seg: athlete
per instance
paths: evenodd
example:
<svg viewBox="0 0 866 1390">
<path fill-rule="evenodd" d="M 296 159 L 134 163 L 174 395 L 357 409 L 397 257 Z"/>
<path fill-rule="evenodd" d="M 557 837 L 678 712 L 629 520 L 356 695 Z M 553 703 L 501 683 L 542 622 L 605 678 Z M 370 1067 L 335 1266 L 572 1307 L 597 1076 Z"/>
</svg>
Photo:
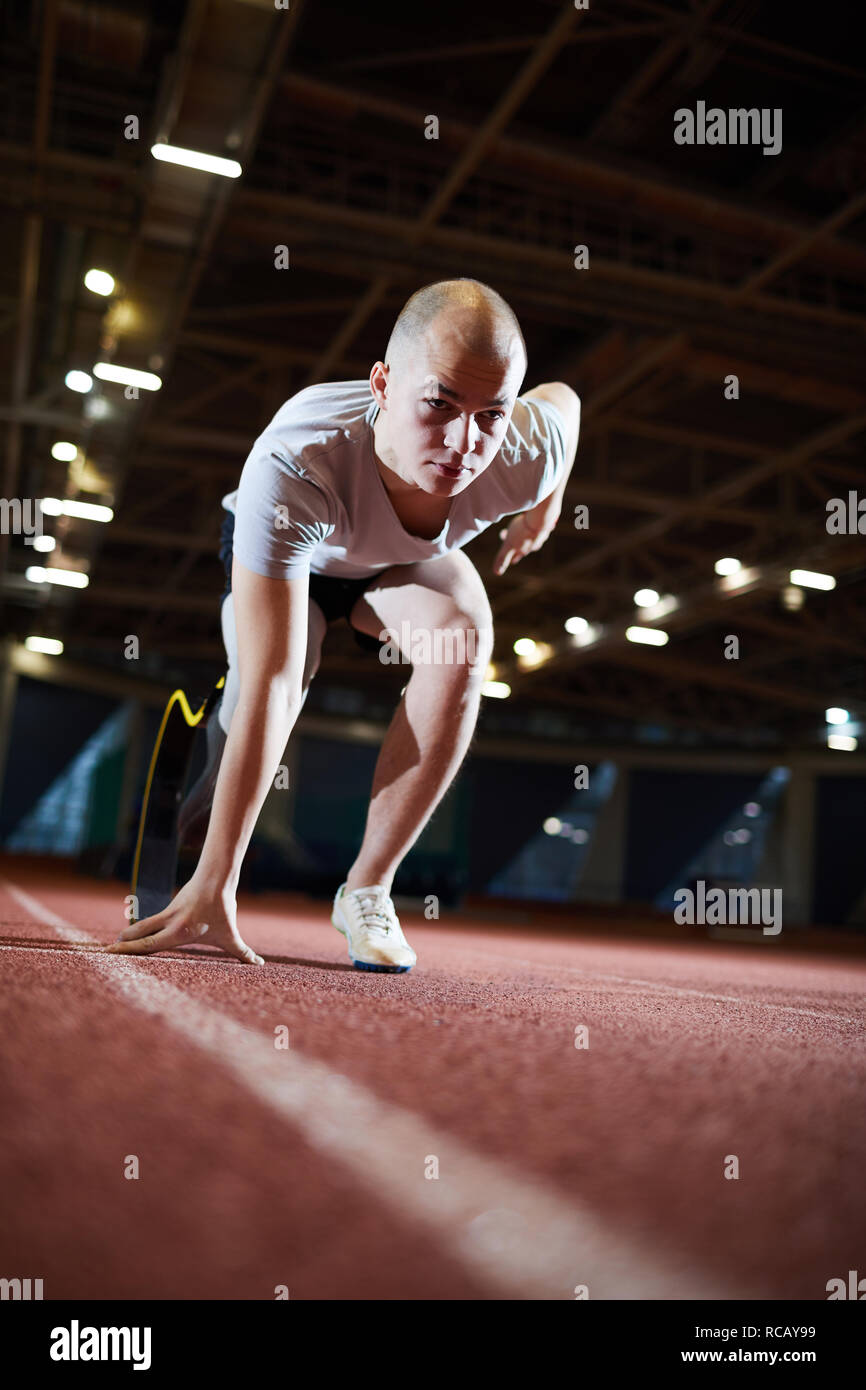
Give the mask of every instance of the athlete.
<svg viewBox="0 0 866 1390">
<path fill-rule="evenodd" d="M 361 646 L 384 655 L 383 641 L 411 662 L 412 672 L 379 752 L 362 845 L 334 899 L 332 922 L 347 938 L 350 960 L 358 968 L 403 973 L 416 963 L 390 898 L 393 877 L 455 776 L 471 741 L 493 643 L 492 614 L 482 579 L 462 548 L 486 528 L 511 515 L 492 569 L 498 575 L 543 544 L 557 522 L 578 439 L 580 402 L 570 386 L 554 381 L 519 395 L 528 361 L 517 317 L 499 293 L 474 279 L 458 279 L 425 286 L 409 299 L 394 325 L 384 360 L 375 362 L 368 380 L 322 384 L 302 390 L 285 403 L 252 447 L 236 490 L 224 498 L 223 550 L 228 586 L 221 613 L 228 671 L 220 705 L 208 728 L 208 765 L 182 808 L 183 835 L 208 825 L 196 870 L 165 910 L 126 928 L 110 951 L 148 954 L 204 937 L 241 961 L 263 964 L 237 930 L 236 891 L 244 855 L 318 665 L 328 623 L 346 616 Z"/>
</svg>

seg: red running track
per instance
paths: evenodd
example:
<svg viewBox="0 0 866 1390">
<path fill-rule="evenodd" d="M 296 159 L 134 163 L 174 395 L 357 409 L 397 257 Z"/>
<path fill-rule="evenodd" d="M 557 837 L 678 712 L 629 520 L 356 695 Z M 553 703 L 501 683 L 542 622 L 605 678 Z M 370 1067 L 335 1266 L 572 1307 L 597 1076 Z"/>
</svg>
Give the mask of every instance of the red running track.
<svg viewBox="0 0 866 1390">
<path fill-rule="evenodd" d="M 116 957 L 99 950 L 123 927 L 123 884 L 90 881 L 18 859 L 0 863 L 4 1022 L 2 1183 L 5 1197 L 0 1276 L 43 1279 L 45 1299 L 271 1299 L 286 1290 L 291 1299 L 573 1299 L 585 1288 L 590 1298 L 826 1299 L 827 1281 L 864 1267 L 864 959 L 724 943 L 612 938 L 608 927 L 570 935 L 549 924 L 496 927 L 446 913 L 438 923 L 400 914 L 420 962 L 408 975 L 384 976 L 353 970 L 324 904 L 274 894 L 240 901 L 242 935 L 267 961 L 262 969 L 241 965 L 200 946 L 148 958 Z M 574 1046 L 581 1027 L 589 1046 Z"/>
</svg>

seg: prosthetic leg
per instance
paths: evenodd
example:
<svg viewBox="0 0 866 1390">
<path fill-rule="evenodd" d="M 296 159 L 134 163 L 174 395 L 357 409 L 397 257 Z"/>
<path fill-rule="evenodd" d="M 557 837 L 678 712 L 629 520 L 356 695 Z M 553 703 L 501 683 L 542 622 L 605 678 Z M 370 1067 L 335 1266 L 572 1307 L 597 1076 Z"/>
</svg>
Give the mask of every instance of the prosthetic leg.
<svg viewBox="0 0 866 1390">
<path fill-rule="evenodd" d="M 226 738 L 215 715 L 226 679 L 222 675 L 202 707 L 194 713 L 183 690 L 174 691 L 167 704 L 158 732 L 148 772 L 133 863 L 131 891 L 138 907 L 131 920 L 138 921 L 162 911 L 170 902 L 175 891 L 179 850 L 182 844 L 203 843 L 223 748 Z M 207 730 L 208 754 L 205 770 L 184 800 L 184 794 L 191 764 L 196 732 L 202 728 Z"/>
</svg>

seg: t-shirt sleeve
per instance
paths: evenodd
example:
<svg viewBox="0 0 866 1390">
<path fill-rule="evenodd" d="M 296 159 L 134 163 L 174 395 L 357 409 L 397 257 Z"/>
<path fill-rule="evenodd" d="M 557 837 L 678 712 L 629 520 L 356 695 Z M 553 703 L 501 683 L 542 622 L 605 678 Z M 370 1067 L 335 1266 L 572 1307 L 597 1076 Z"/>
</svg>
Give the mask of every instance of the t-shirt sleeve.
<svg viewBox="0 0 866 1390">
<path fill-rule="evenodd" d="M 501 451 L 501 464 L 497 474 L 503 494 L 504 514 L 526 510 L 536 505 L 553 491 L 562 478 L 566 463 L 566 426 L 559 409 L 543 397 L 519 397 L 512 413 L 506 445 Z"/>
<path fill-rule="evenodd" d="M 309 572 L 311 555 L 315 548 L 332 534 L 335 524 L 334 505 L 327 492 L 298 465 L 266 449 L 259 451 L 254 447 L 243 468 L 236 496 L 233 552 L 241 563 L 254 572 L 267 577 L 291 579 Z"/>
</svg>

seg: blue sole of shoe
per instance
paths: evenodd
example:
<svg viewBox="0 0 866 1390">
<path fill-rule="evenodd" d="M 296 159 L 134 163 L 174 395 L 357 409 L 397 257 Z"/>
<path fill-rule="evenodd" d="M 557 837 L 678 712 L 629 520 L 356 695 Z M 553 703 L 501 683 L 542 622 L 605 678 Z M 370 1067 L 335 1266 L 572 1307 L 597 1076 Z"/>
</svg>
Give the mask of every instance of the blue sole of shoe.
<svg viewBox="0 0 866 1390">
<path fill-rule="evenodd" d="M 352 963 L 355 968 L 370 971 L 382 973 L 406 973 L 413 967 L 409 966 L 392 966 L 370 963 L 352 959 Z"/>
</svg>

